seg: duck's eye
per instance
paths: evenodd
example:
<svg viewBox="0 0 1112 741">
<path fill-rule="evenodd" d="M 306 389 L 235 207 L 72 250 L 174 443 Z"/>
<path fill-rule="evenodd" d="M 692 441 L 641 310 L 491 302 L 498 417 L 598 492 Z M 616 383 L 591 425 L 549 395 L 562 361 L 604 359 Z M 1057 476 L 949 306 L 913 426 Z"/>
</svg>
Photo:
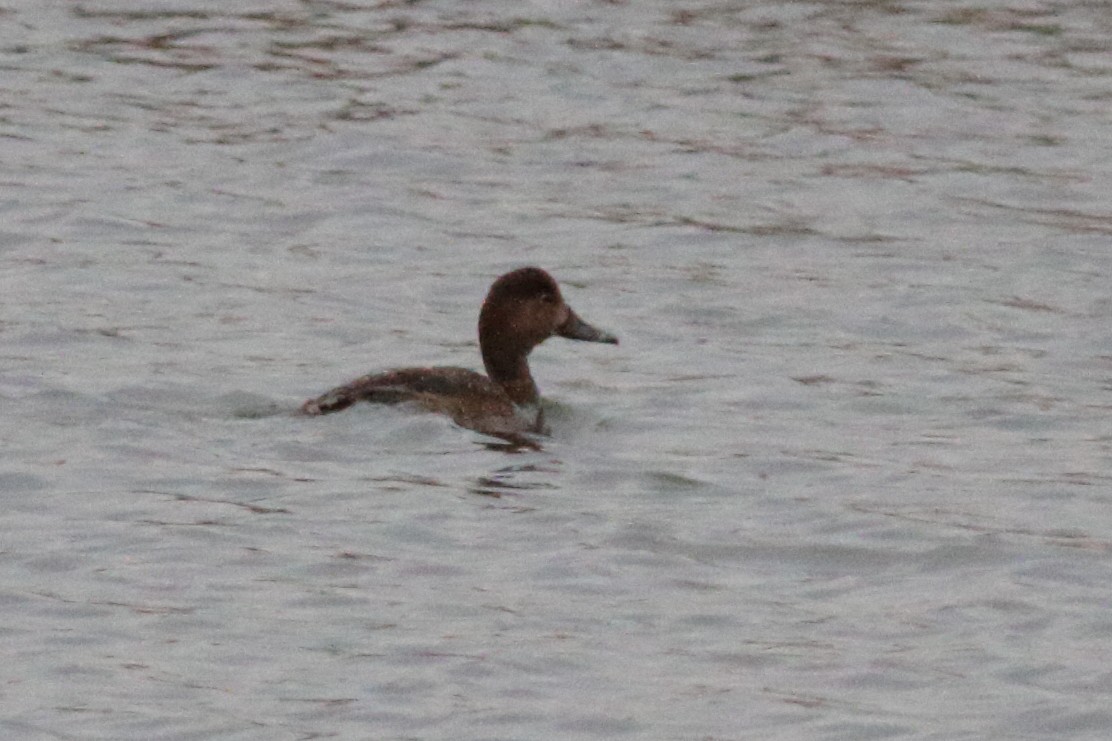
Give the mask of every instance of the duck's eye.
<svg viewBox="0 0 1112 741">
<path fill-rule="evenodd" d="M 546 293 L 541 295 L 541 301 L 545 303 L 550 304 L 556 303 L 556 297 L 552 294 Z"/>
</svg>

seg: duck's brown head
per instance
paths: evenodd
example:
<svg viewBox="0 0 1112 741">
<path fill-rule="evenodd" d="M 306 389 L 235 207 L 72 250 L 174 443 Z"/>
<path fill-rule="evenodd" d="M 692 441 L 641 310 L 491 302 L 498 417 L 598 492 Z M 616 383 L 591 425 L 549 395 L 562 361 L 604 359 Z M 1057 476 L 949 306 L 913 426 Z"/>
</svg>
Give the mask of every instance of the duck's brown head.
<svg viewBox="0 0 1112 741">
<path fill-rule="evenodd" d="M 531 350 L 550 336 L 556 335 L 570 339 L 613 344 L 618 344 L 618 338 L 585 322 L 565 303 L 557 283 L 546 271 L 535 267 L 525 267 L 503 275 L 493 283 L 482 306 L 479 319 L 479 340 L 485 367 L 491 379 L 503 385 L 517 403 L 535 401 L 536 393 L 525 359 Z"/>
</svg>

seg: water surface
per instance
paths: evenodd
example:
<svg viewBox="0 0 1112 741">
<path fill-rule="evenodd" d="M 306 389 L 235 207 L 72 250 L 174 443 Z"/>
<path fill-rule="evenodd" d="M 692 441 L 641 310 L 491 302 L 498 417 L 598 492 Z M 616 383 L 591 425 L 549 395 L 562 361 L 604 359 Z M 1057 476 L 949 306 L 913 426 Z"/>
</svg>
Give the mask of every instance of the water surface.
<svg viewBox="0 0 1112 741">
<path fill-rule="evenodd" d="M 0 390 L 4 523 L 0 531 L 3 732 L 8 738 L 961 739 L 1106 739 L 1112 725 L 1112 621 L 1107 617 L 1112 564 L 1110 149 L 1111 20 L 1101 2 L 506 2 L 16 3 L 1 7 Z M 474 327 L 480 300 L 496 275 L 527 263 L 550 269 L 582 316 L 622 337 L 619 348 L 549 341 L 532 358 L 555 431 L 543 451 L 508 453 L 438 417 L 366 406 L 316 420 L 291 414 L 301 400 L 370 370 L 408 364 L 479 365 Z"/>
</svg>

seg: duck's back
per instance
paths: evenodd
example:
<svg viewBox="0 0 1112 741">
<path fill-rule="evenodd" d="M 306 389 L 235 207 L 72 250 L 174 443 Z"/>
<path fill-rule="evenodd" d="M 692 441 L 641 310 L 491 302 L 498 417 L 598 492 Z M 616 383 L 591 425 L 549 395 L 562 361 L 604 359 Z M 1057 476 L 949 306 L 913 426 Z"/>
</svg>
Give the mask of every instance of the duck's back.
<svg viewBox="0 0 1112 741">
<path fill-rule="evenodd" d="M 399 369 L 364 376 L 305 403 L 301 410 L 309 414 L 326 414 L 342 410 L 360 401 L 389 404 L 413 402 L 428 410 L 449 415 L 459 425 L 481 431 L 531 431 L 532 425 L 520 418 L 517 409 L 503 390 L 484 375 L 459 367 L 417 367 Z"/>
</svg>

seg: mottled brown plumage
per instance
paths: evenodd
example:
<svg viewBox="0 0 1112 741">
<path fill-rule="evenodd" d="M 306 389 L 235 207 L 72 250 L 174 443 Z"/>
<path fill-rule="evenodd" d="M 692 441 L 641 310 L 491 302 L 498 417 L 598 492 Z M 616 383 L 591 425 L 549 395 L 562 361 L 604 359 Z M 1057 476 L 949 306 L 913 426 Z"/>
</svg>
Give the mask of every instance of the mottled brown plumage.
<svg viewBox="0 0 1112 741">
<path fill-rule="evenodd" d="M 340 411 L 357 402 L 392 403 L 413 402 L 426 410 L 450 416 L 457 424 L 519 444 L 532 444 L 522 433 L 544 432 L 538 392 L 526 359 L 534 347 L 553 335 L 579 340 L 617 344 L 617 338 L 584 322 L 565 304 L 556 281 L 540 268 L 526 267 L 501 276 L 492 284 L 480 312 L 478 327 L 481 352 L 487 376 L 458 367 L 405 368 L 364 376 L 303 404 L 302 412 L 315 415 Z"/>
</svg>

